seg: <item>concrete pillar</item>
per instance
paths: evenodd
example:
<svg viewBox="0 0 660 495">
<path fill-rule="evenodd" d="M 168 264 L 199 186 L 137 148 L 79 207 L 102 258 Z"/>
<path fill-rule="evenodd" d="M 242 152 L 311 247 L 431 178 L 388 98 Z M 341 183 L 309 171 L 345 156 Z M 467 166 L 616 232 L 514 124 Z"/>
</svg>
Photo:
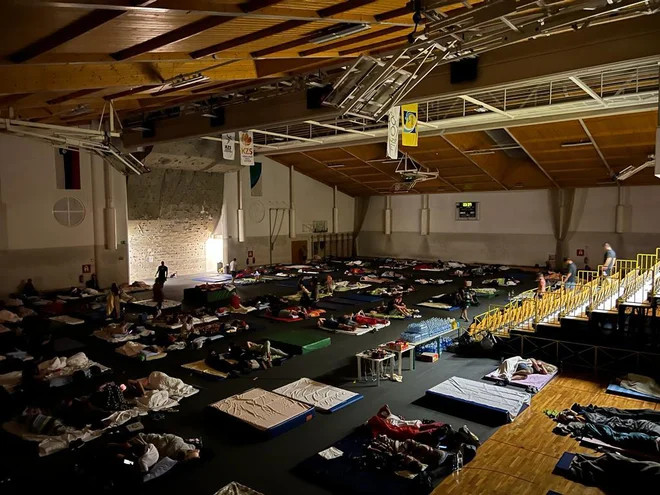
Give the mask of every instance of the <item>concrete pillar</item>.
<svg viewBox="0 0 660 495">
<path fill-rule="evenodd" d="M 333 221 L 333 228 L 332 232 L 336 235 L 339 231 L 339 227 L 338 222 L 339 222 L 338 215 L 338 210 L 337 197 L 338 191 L 337 186 L 334 186 L 333 193 L 333 213 L 332 217 Z"/>
<path fill-rule="evenodd" d="M 295 195 L 294 180 L 295 169 L 292 165 L 290 168 L 290 197 L 289 220 L 289 236 L 292 240 L 296 238 L 296 222 L 295 206 L 294 197 Z"/>
<path fill-rule="evenodd" d="M 110 164 L 104 161 L 104 172 L 105 206 L 104 214 L 105 220 L 105 249 L 112 251 L 116 251 L 117 247 L 116 214 L 114 202 L 113 170 Z"/>
<path fill-rule="evenodd" d="M 422 195 L 422 199 L 421 220 L 421 226 L 420 235 L 429 235 L 430 227 L 430 220 L 429 197 L 428 193 L 427 194 Z"/>
<path fill-rule="evenodd" d="M 391 196 L 386 196 L 385 199 L 384 222 L 384 232 L 386 235 L 390 235 L 392 231 L 392 219 L 391 200 Z"/>
<path fill-rule="evenodd" d="M 245 242 L 245 230 L 244 232 L 245 225 L 244 220 L 243 197 L 243 185 L 242 174 L 243 170 L 242 168 L 237 171 L 238 203 L 237 216 L 237 220 L 238 242 Z"/>
<path fill-rule="evenodd" d="M 625 229 L 625 207 L 623 197 L 623 187 L 618 183 L 618 199 L 616 207 L 615 220 L 615 233 L 620 234 L 624 233 Z"/>
</svg>

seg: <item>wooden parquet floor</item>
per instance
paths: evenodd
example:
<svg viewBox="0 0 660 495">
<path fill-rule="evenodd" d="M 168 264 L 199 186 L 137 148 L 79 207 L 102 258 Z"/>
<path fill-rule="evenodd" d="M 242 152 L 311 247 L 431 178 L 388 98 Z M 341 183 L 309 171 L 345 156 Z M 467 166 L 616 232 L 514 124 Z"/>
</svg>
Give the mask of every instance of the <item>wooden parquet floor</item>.
<svg viewBox="0 0 660 495">
<path fill-rule="evenodd" d="M 556 378 L 532 399 L 532 405 L 512 423 L 502 427 L 480 447 L 475 458 L 460 472 L 446 478 L 434 491 L 432 495 L 480 494 L 495 495 L 544 495 L 551 489 L 563 495 L 599 495 L 604 493 L 599 489 L 585 486 L 568 480 L 563 477 L 552 474 L 555 465 L 564 452 L 595 453 L 592 449 L 582 448 L 574 438 L 558 436 L 551 432 L 555 423 L 543 414 L 543 410 L 569 408 L 575 403 L 628 408 L 660 409 L 659 404 L 605 394 L 606 383 L 564 374 Z"/>
</svg>

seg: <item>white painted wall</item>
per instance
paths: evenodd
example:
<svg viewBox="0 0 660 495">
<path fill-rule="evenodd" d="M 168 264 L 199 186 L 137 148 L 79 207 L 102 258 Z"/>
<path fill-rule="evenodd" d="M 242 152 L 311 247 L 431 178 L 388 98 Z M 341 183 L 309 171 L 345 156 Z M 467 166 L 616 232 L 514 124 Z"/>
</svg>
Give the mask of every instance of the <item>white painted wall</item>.
<svg viewBox="0 0 660 495">
<path fill-rule="evenodd" d="M 95 244 L 104 244 L 103 209 L 105 205 L 104 163 L 100 158 L 86 153 L 80 154 L 81 190 L 62 190 L 57 188 L 56 177 L 57 150 L 49 145 L 33 140 L 2 134 L 0 140 L 0 208 L 3 218 L 0 222 L 0 268 L 3 274 L 0 284 L 0 296 L 14 291 L 22 279 L 33 278 L 38 289 L 47 289 L 77 286 L 83 264 L 93 264 L 92 270 L 98 272 L 101 283 L 109 285 L 113 281 L 124 282 L 128 279 L 127 246 L 126 184 L 124 177 L 113 169 L 111 174 L 114 204 L 117 211 L 117 238 L 120 248 L 111 252 L 103 248 L 95 250 Z M 76 227 L 65 227 L 58 223 L 52 212 L 55 202 L 64 197 L 73 197 L 81 201 L 86 210 L 83 222 Z"/>
<path fill-rule="evenodd" d="M 420 211 L 422 204 L 422 195 L 396 195 L 391 197 L 392 217 L 392 236 L 382 234 L 385 197 L 372 197 L 359 241 L 360 254 L 367 255 L 413 256 L 430 259 L 455 259 L 467 261 L 533 265 L 537 263 L 542 264 L 555 249 L 548 190 L 518 191 L 439 194 L 430 196 L 431 219 L 429 236 L 420 236 Z M 620 192 L 617 187 L 581 189 L 576 191 L 572 222 L 568 242 L 570 256 L 577 257 L 577 249 L 584 249 L 592 265 L 600 263 L 603 242 L 611 242 L 621 257 L 632 257 L 639 252 L 653 252 L 660 243 L 660 187 L 656 186 L 621 187 L 621 199 L 626 211 L 623 234 L 615 234 L 615 214 Z M 476 221 L 455 221 L 455 202 L 480 202 L 480 218 Z"/>
<path fill-rule="evenodd" d="M 251 249 L 257 253 L 257 264 L 268 262 L 268 242 L 271 225 L 269 218 L 269 209 L 282 209 L 287 211 L 271 212 L 273 230 L 280 233 L 273 261 L 290 261 L 289 224 L 288 208 L 290 203 L 289 168 L 261 155 L 256 160 L 262 162 L 262 197 L 252 197 L 251 192 L 248 167 L 226 175 L 225 182 L 223 215 L 219 226 L 224 238 L 230 242 L 225 242 L 226 260 L 236 255 L 239 259 L 246 256 L 245 252 Z M 314 221 L 325 220 L 331 232 L 332 226 L 333 189 L 296 171 L 294 171 L 294 201 L 296 213 L 296 238 L 307 239 L 307 227 Z M 337 206 L 339 210 L 339 232 L 352 232 L 354 221 L 354 198 L 338 191 Z M 243 204 L 245 212 L 245 243 L 236 244 L 238 234 L 237 221 L 238 195 L 238 173 L 242 176 Z M 261 212 L 263 212 L 263 220 L 257 221 Z"/>
</svg>

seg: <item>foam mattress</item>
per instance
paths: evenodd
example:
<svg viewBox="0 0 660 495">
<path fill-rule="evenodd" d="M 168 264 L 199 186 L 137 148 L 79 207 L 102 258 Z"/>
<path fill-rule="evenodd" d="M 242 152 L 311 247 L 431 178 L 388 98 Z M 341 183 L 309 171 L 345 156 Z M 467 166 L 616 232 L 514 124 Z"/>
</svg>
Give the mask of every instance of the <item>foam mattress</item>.
<svg viewBox="0 0 660 495">
<path fill-rule="evenodd" d="M 508 385 L 520 388 L 534 387 L 539 390 L 546 386 L 557 374 L 557 372 L 551 373 L 545 375 L 536 373 L 527 376 L 522 380 L 511 380 Z M 499 377 L 498 368 L 490 373 L 484 376 L 484 379 L 495 382 L 503 381 Z"/>
<path fill-rule="evenodd" d="M 284 331 L 275 333 L 267 337 L 273 346 L 278 348 L 289 354 L 305 354 L 322 348 L 327 347 L 332 343 L 330 337 L 321 337 L 315 332 L 310 332 L 303 330 L 293 330 L 291 331 Z"/>
<path fill-rule="evenodd" d="M 288 397 L 257 388 L 253 388 L 243 393 L 235 395 L 211 404 L 210 407 L 235 418 L 262 432 L 266 433 L 272 436 L 279 434 L 312 419 L 314 415 L 314 407 Z"/>
<path fill-rule="evenodd" d="M 288 397 L 312 406 L 323 412 L 334 412 L 361 399 L 362 395 L 315 381 L 308 378 L 301 378 L 301 379 L 274 390 L 275 393 Z"/>
<path fill-rule="evenodd" d="M 456 406 L 464 406 L 469 408 L 469 412 L 490 415 L 499 419 L 503 423 L 512 421 L 530 404 L 531 395 L 527 393 L 506 387 L 502 387 L 459 377 L 452 377 L 426 391 L 427 395 L 441 399 Z"/>
</svg>

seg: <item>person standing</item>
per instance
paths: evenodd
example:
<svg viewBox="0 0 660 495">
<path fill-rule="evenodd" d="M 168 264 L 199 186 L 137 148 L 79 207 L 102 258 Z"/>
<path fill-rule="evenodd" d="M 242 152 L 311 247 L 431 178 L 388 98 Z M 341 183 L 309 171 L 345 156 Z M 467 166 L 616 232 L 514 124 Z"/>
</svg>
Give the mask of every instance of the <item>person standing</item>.
<svg viewBox="0 0 660 495">
<path fill-rule="evenodd" d="M 616 260 L 616 253 L 608 242 L 603 245 L 605 253 L 604 255 L 603 270 L 603 276 L 611 276 L 615 268 Z"/>
<path fill-rule="evenodd" d="M 116 283 L 113 283 L 109 292 L 106 299 L 106 317 L 110 317 L 114 312 L 114 317 L 118 320 L 121 316 L 121 301 L 120 296 L 121 292 L 119 288 Z"/>
<path fill-rule="evenodd" d="M 577 279 L 577 265 L 569 257 L 566 261 L 567 268 L 567 272 L 562 279 L 564 283 L 566 289 L 573 289 L 576 287 Z"/>
<path fill-rule="evenodd" d="M 236 277 L 237 273 L 237 262 L 236 258 L 234 258 L 230 261 L 229 266 L 229 270 L 231 274 L 232 278 L 232 283 L 235 282 Z"/>
<path fill-rule="evenodd" d="M 160 265 L 157 269 L 156 278 L 157 281 L 161 283 L 163 286 L 168 276 L 168 268 L 162 260 Z"/>
<path fill-rule="evenodd" d="M 474 302 L 474 294 L 471 289 L 471 281 L 465 281 L 463 287 L 459 289 L 456 295 L 456 298 L 460 308 L 461 309 L 460 318 L 467 322 L 469 321 L 468 314 L 468 309 Z"/>
<path fill-rule="evenodd" d="M 155 281 L 153 288 L 153 298 L 156 305 L 156 315 L 157 317 L 161 315 L 164 298 L 164 282 L 160 278 Z"/>
<path fill-rule="evenodd" d="M 540 271 L 537 275 L 537 296 L 540 298 L 546 291 L 546 280 L 544 274 Z"/>
</svg>

